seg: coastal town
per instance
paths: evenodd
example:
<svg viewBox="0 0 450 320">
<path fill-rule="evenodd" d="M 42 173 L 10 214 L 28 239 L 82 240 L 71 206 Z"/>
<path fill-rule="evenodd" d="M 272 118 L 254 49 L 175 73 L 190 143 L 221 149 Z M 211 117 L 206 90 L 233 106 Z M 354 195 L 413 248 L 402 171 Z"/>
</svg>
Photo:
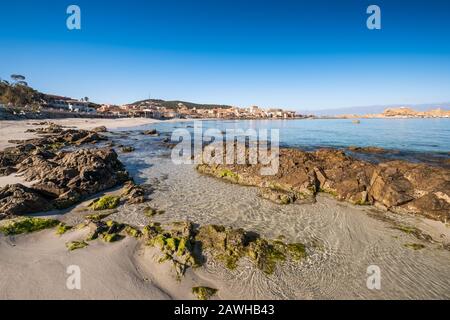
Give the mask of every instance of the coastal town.
<svg viewBox="0 0 450 320">
<path fill-rule="evenodd" d="M 227 119 L 231 120 L 262 119 L 350 119 L 358 120 L 359 119 L 398 118 L 450 118 L 450 110 L 440 108 L 423 111 L 417 111 L 408 106 L 392 108 L 387 108 L 381 113 L 328 115 L 323 117 L 312 114 L 307 114 L 278 107 L 264 108 L 255 105 L 248 107 L 211 104 L 203 104 L 181 101 L 167 101 L 159 99 L 149 99 L 122 105 L 114 104 L 101 104 L 93 102 L 87 96 L 79 99 L 39 92 L 28 85 L 25 76 L 15 74 L 10 76 L 10 81 L 0 80 L 0 119 L 8 119 L 16 117 L 35 117 L 40 115 L 48 117 L 73 117 L 116 118 L 149 118 L 161 120 L 180 119 Z"/>
<path fill-rule="evenodd" d="M 99 113 L 112 115 L 120 117 L 145 117 L 159 119 L 172 119 L 176 118 L 193 119 L 218 118 L 221 119 L 291 119 L 302 117 L 294 111 L 287 111 L 279 108 L 263 109 L 257 106 L 252 106 L 247 108 L 235 107 L 204 107 L 200 108 L 194 107 L 190 108 L 184 102 L 177 102 L 175 108 L 170 108 L 163 105 L 163 101 L 158 101 L 148 100 L 140 103 L 119 106 L 115 105 L 103 105 L 96 111 Z"/>
</svg>

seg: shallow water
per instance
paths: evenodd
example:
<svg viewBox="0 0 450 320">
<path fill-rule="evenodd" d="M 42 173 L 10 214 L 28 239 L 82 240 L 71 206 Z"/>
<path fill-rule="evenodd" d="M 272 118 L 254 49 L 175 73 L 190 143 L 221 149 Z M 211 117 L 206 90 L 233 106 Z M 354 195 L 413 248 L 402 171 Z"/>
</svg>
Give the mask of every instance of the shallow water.
<svg viewBox="0 0 450 320">
<path fill-rule="evenodd" d="M 169 158 L 170 150 L 160 147 L 161 137 L 154 138 L 140 135 L 135 132 L 129 132 L 120 141 L 124 144 L 134 144 L 136 152 L 119 156 L 138 183 L 149 183 L 155 188 L 151 202 L 143 205 L 126 205 L 110 218 L 142 226 L 150 221 L 143 213 L 143 209 L 149 205 L 165 211 L 163 215 L 158 216 L 153 219 L 162 222 L 187 219 L 199 224 L 221 224 L 257 232 L 267 238 L 285 237 L 285 242 L 301 242 L 307 245 L 308 258 L 301 263 L 285 263 L 278 267 L 274 275 L 267 276 L 244 261 L 241 267 L 234 271 L 227 270 L 210 259 L 204 268 L 196 272 L 206 279 L 219 280 L 225 288 L 222 297 L 227 298 L 293 299 L 392 298 L 398 299 L 419 298 L 435 299 L 450 298 L 450 252 L 441 248 L 439 244 L 424 243 L 413 236 L 392 228 L 392 224 L 370 216 L 384 214 L 368 207 L 358 207 L 338 202 L 325 196 L 320 196 L 316 204 L 280 206 L 258 197 L 256 188 L 239 186 L 198 174 L 192 165 L 174 165 Z M 381 290 L 369 290 L 366 285 L 367 269 L 371 264 L 381 267 Z M 404 246 L 409 243 L 421 243 L 427 246 L 424 250 L 415 251 Z"/>
</svg>

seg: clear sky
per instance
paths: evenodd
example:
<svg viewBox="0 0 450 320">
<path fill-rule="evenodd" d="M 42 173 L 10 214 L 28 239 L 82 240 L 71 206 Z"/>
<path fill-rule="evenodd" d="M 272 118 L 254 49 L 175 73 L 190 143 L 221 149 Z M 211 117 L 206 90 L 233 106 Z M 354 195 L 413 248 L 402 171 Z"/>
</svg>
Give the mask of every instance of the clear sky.
<svg viewBox="0 0 450 320">
<path fill-rule="evenodd" d="M 0 13 L 0 77 L 6 78 L 13 73 L 24 74 L 32 86 L 42 91 L 79 98 L 87 96 L 93 101 L 104 103 L 126 103 L 151 97 L 164 99 L 246 106 L 255 104 L 264 107 L 278 106 L 298 110 L 386 104 L 412 104 L 450 101 L 450 0 L 415 0 L 331 0 L 299 1 L 231 0 L 161 0 L 157 1 L 121 0 L 33 0 L 11 1 L 1 0 Z M 366 9 L 371 3 L 381 6 L 382 30 L 368 30 L 366 26 Z M 72 3 L 81 7 L 81 30 L 69 31 L 66 27 L 66 9 Z"/>
</svg>

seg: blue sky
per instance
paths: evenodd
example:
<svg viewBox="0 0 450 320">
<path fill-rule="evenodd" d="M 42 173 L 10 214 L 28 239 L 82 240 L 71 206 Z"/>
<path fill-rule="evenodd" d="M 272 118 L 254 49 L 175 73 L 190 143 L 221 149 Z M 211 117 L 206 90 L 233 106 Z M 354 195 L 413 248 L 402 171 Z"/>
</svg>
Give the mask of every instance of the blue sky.
<svg viewBox="0 0 450 320">
<path fill-rule="evenodd" d="M 271 1 L 259 0 L 141 1 L 71 0 L 41 0 L 9 1 L 1 0 L 0 19 L 0 77 L 7 78 L 12 72 L 26 75 L 31 85 L 39 90 L 78 98 L 88 96 L 93 101 L 104 103 L 126 103 L 150 97 L 164 99 L 246 106 L 255 104 L 265 107 L 278 106 L 298 110 L 386 104 L 413 104 L 450 101 L 450 1 L 362 0 Z M 371 30 L 366 29 L 366 8 L 371 4 L 380 5 L 382 14 L 382 30 Z M 82 30 L 70 31 L 66 28 L 66 9 L 72 3 L 81 7 Z"/>
</svg>

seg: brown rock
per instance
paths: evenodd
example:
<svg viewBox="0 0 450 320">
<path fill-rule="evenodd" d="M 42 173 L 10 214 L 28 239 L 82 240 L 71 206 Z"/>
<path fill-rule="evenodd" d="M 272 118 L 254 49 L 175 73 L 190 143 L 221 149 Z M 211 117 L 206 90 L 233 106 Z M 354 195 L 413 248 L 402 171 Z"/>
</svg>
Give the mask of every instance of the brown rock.
<svg viewBox="0 0 450 320">
<path fill-rule="evenodd" d="M 52 209 L 52 206 L 48 198 L 45 197 L 37 191 L 19 184 L 14 185 L 8 185 L 0 190 L 0 214 L 7 215 L 22 215 L 40 212 L 44 212 Z"/>
<path fill-rule="evenodd" d="M 304 202 L 309 199 L 313 201 L 316 193 L 320 191 L 329 193 L 338 199 L 360 205 L 374 204 L 396 212 L 407 212 L 424 216 L 443 221 L 450 219 L 450 169 L 443 167 L 439 167 L 423 164 L 410 163 L 405 161 L 389 161 L 377 165 L 350 157 L 340 150 L 322 149 L 315 152 L 306 152 L 294 149 L 280 149 L 280 165 L 277 174 L 272 176 L 261 176 L 261 165 L 211 165 L 203 164 L 198 166 L 198 171 L 239 184 L 254 186 L 261 188 L 260 196 L 278 203 L 285 204 L 296 202 Z"/>
</svg>

